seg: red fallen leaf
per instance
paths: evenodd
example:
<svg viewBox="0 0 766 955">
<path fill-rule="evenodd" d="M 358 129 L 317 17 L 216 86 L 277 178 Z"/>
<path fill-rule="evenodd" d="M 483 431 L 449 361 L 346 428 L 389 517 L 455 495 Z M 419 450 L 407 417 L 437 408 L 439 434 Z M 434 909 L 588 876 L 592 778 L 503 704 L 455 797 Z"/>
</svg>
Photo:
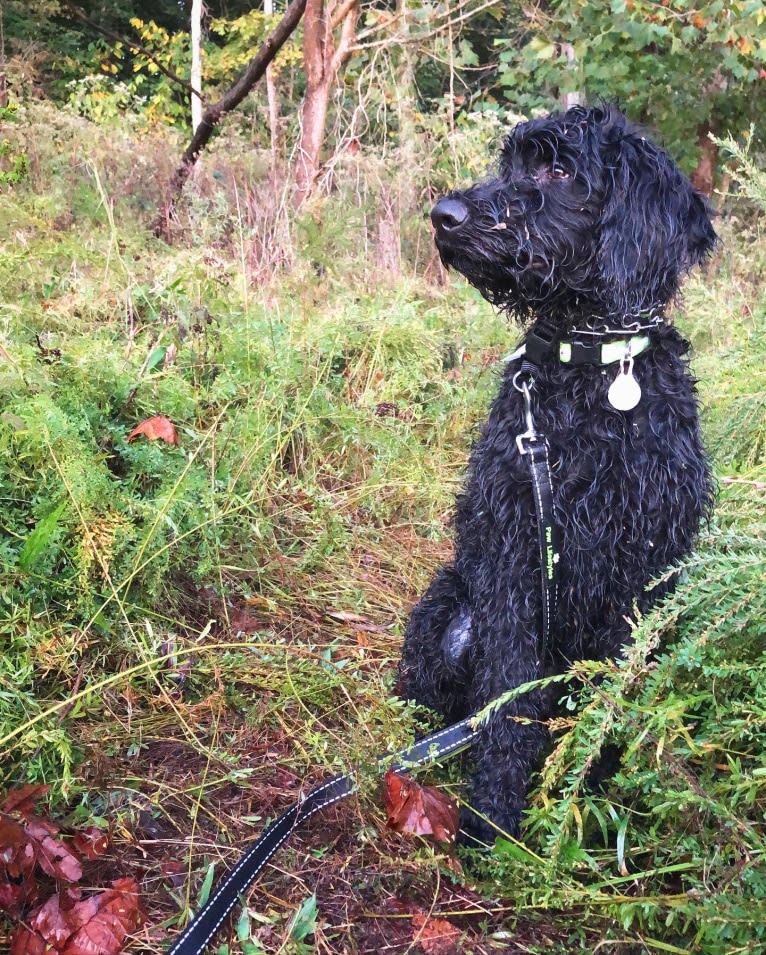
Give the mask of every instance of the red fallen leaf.
<svg viewBox="0 0 766 955">
<path fill-rule="evenodd" d="M 21 824 L 6 816 L 0 814 L 0 862 L 6 865 L 10 862 L 14 854 L 9 851 L 25 844 L 27 840 L 24 828 Z"/>
<path fill-rule="evenodd" d="M 458 828 L 458 814 L 455 802 L 435 787 L 421 786 L 411 777 L 400 775 L 389 769 L 384 776 L 384 801 L 388 815 L 387 825 L 398 832 L 419 835 L 433 835 L 438 841 L 454 842 Z"/>
<path fill-rule="evenodd" d="M 73 845 L 83 858 L 89 860 L 93 860 L 103 855 L 109 845 L 110 837 L 109 833 L 103 831 L 96 826 L 92 826 L 75 833 L 72 839 Z"/>
<path fill-rule="evenodd" d="M 18 925 L 12 934 L 10 940 L 10 951 L 9 955 L 58 955 L 57 951 L 47 943 L 40 936 L 33 932 L 23 925 Z"/>
<path fill-rule="evenodd" d="M 60 955 L 118 955 L 125 937 L 139 928 L 145 917 L 139 896 L 139 887 L 133 879 L 123 878 L 112 883 L 112 888 L 83 902 L 76 903 L 69 914 L 69 922 L 80 926 L 68 942 Z"/>
<path fill-rule="evenodd" d="M 126 438 L 129 443 L 135 441 L 141 434 L 150 440 L 154 440 L 161 439 L 172 445 L 179 445 L 180 443 L 176 429 L 172 422 L 165 416 L 160 415 L 146 419 L 132 430 Z"/>
<path fill-rule="evenodd" d="M 58 950 L 66 943 L 72 933 L 72 929 L 67 917 L 68 913 L 62 911 L 58 894 L 54 894 L 32 915 L 28 919 L 29 927 L 47 942 L 52 945 Z"/>
<path fill-rule="evenodd" d="M 52 837 L 59 832 L 56 826 L 46 820 L 36 819 L 28 822 L 25 827 L 25 831 L 34 850 L 37 863 L 46 873 L 54 878 L 70 882 L 78 882 L 82 877 L 82 867 L 80 861 L 63 842 Z"/>
<path fill-rule="evenodd" d="M 0 805 L 0 810 L 8 814 L 15 814 L 20 817 L 26 819 L 34 815 L 34 803 L 49 792 L 51 786 L 42 784 L 27 784 L 19 788 L 10 790 Z"/>
<path fill-rule="evenodd" d="M 2 881 L 0 884 L 0 912 L 4 912 L 14 917 L 18 917 L 29 903 L 35 899 L 36 895 L 33 887 L 25 883 L 17 884 Z"/>
<path fill-rule="evenodd" d="M 0 911 L 4 911 L 16 917 L 20 916 L 24 908 L 37 899 L 37 884 L 33 876 L 36 854 L 22 825 L 6 816 L 0 815 Z"/>
<path fill-rule="evenodd" d="M 424 915 L 417 914 L 412 917 L 413 925 L 416 930 L 416 941 L 427 955 L 453 955 L 457 950 L 457 945 L 461 937 L 461 932 L 447 920 L 431 918 Z"/>
</svg>

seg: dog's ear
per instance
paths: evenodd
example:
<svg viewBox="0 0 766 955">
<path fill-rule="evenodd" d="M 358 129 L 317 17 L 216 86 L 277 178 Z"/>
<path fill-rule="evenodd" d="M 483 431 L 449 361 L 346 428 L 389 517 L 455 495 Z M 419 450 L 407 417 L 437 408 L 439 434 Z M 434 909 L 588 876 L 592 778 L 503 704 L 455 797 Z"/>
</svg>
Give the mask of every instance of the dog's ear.
<svg viewBox="0 0 766 955">
<path fill-rule="evenodd" d="M 706 201 L 661 149 L 631 129 L 619 113 L 620 124 L 611 111 L 602 111 L 599 131 L 602 155 L 604 194 L 598 250 L 600 278 L 610 297 L 609 307 L 626 314 L 668 302 L 676 294 L 682 274 L 709 256 L 717 241 Z"/>
</svg>

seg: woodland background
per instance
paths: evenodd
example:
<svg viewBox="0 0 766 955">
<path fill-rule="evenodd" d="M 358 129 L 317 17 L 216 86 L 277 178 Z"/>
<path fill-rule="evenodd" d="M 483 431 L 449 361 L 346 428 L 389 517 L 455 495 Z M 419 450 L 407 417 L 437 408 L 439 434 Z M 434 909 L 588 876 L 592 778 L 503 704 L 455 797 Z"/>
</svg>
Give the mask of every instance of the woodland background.
<svg viewBox="0 0 766 955">
<path fill-rule="evenodd" d="M 84 955 L 161 951 L 246 843 L 311 782 L 401 747 L 429 718 L 396 698 L 395 669 L 406 611 L 449 550 L 451 509 L 471 442 L 520 331 L 437 263 L 427 213 L 442 191 L 485 173 L 504 131 L 518 119 L 577 101 L 614 100 L 655 135 L 711 198 L 724 245 L 705 271 L 690 277 L 676 319 L 693 342 L 705 431 L 719 483 L 719 505 L 673 596 L 637 626 L 635 648 L 618 664 L 576 667 L 560 690 L 569 714 L 552 725 L 553 748 L 532 795 L 522 843 L 503 840 L 483 859 L 387 829 L 373 769 L 360 799 L 328 813 L 284 848 L 215 945 L 218 955 L 322 952 L 737 953 L 766 951 L 766 622 L 766 293 L 764 289 L 766 7 L 746 0 L 551 0 L 547 2 L 298 0 L 294 28 L 254 89 L 220 120 L 216 110 L 286 13 L 235 0 L 198 6 L 167 0 L 1 0 L 0 22 L 0 952 Z M 623 746 L 622 768 L 602 791 L 584 785 L 589 765 L 606 742 Z M 192 141 L 190 86 L 201 93 L 211 135 L 193 168 L 181 162 Z M 430 782 L 459 797 L 466 774 L 458 761 L 430 774 Z"/>
</svg>

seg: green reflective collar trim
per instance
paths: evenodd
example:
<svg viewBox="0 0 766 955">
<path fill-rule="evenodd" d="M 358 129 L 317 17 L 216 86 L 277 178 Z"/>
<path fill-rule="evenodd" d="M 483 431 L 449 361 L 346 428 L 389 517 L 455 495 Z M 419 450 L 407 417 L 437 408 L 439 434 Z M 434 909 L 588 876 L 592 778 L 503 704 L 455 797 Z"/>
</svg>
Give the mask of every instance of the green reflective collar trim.
<svg viewBox="0 0 766 955">
<path fill-rule="evenodd" d="M 631 357 L 636 357 L 648 348 L 650 344 L 650 337 L 642 335 L 613 341 L 602 344 L 598 364 L 605 365 L 617 362 L 624 358 L 629 348 Z M 570 363 L 572 358 L 572 342 L 561 341 L 559 345 L 559 358 L 562 363 Z"/>
</svg>

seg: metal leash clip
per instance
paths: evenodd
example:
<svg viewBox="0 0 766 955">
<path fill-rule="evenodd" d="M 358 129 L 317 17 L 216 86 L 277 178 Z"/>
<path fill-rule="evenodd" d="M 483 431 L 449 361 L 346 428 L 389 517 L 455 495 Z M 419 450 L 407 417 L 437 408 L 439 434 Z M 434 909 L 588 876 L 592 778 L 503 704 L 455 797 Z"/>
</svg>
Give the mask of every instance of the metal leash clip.
<svg viewBox="0 0 766 955">
<path fill-rule="evenodd" d="M 527 430 L 516 436 L 516 442 L 519 452 L 523 456 L 529 453 L 530 449 L 523 442 L 528 441 L 531 445 L 539 442 L 539 435 L 535 428 L 531 407 L 531 398 L 530 391 L 534 381 L 525 371 L 521 370 L 514 375 L 512 382 L 514 388 L 524 395 L 524 411 Z"/>
</svg>

